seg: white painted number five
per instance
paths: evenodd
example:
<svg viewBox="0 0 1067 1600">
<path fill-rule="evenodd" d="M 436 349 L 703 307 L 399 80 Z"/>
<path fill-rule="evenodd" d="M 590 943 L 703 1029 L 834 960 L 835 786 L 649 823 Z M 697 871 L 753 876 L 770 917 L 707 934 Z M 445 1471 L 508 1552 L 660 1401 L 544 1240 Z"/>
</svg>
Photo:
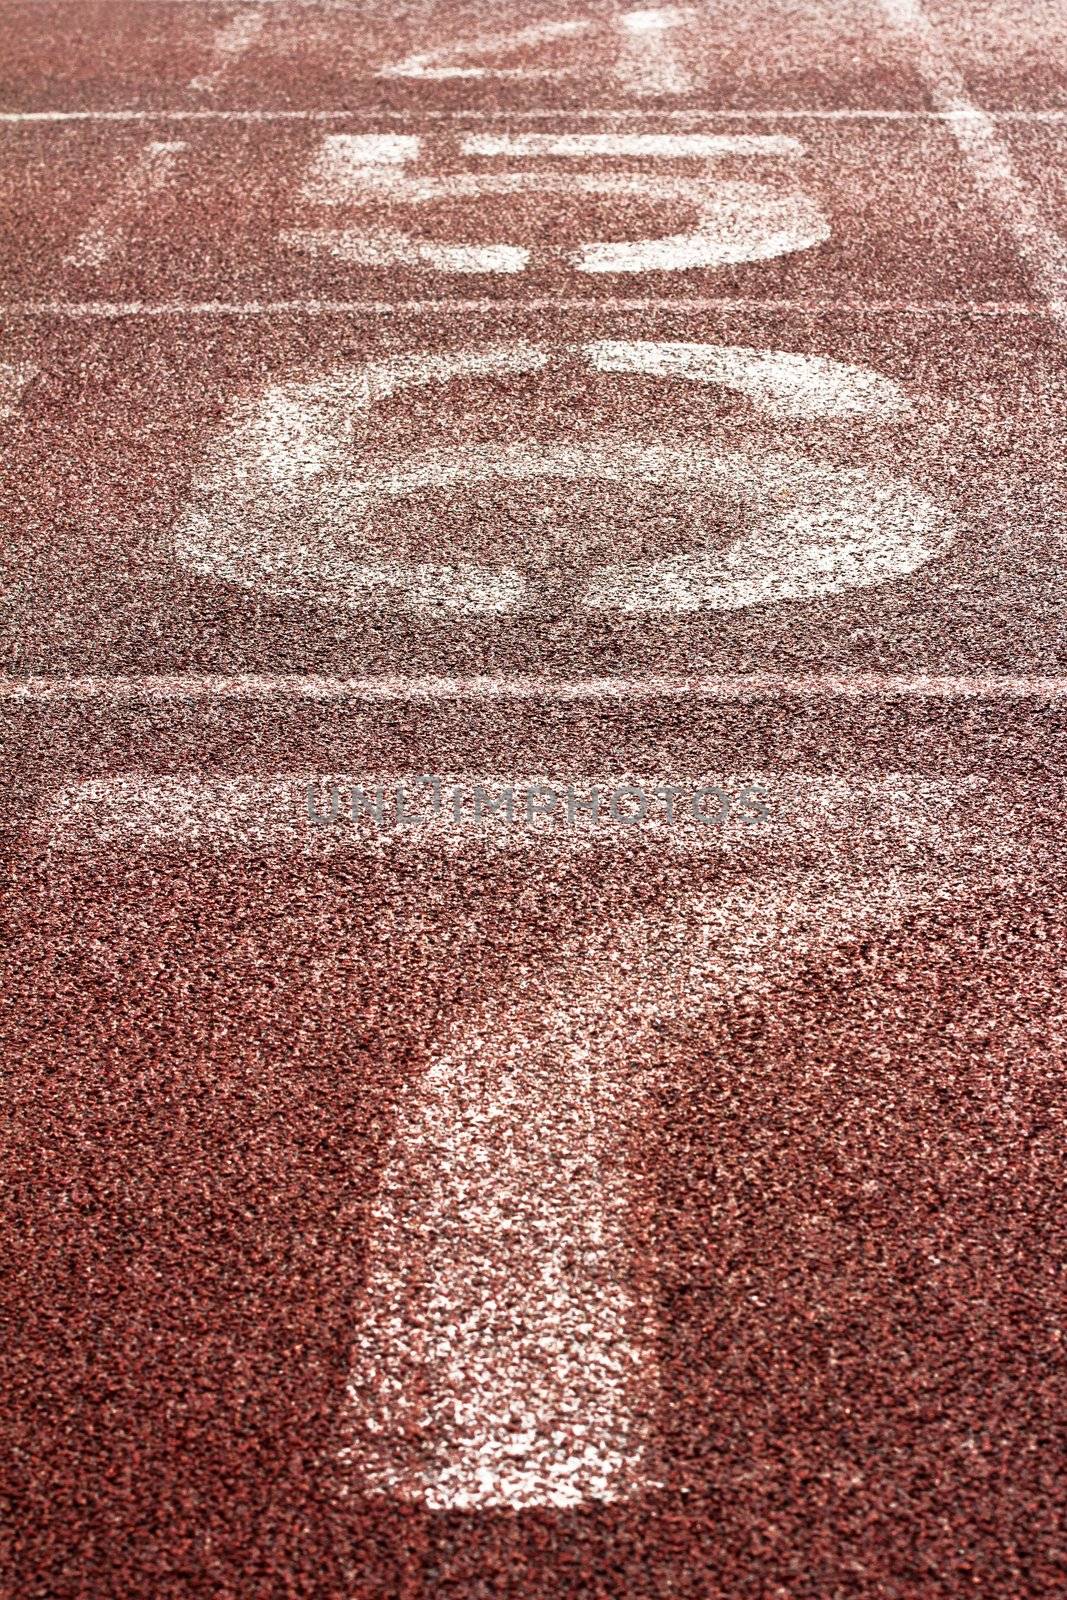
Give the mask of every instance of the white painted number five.
<svg viewBox="0 0 1067 1600">
<path fill-rule="evenodd" d="M 593 173 L 546 169 L 420 175 L 421 138 L 410 135 L 334 135 L 326 138 L 304 182 L 303 197 L 313 205 L 371 215 L 358 225 L 292 228 L 282 235 L 286 243 L 316 255 L 325 254 L 360 266 L 424 268 L 446 273 L 519 273 L 531 265 L 531 251 L 525 245 L 441 243 L 373 222 L 374 213 L 474 198 L 525 194 L 612 198 L 624 206 L 635 201 L 668 202 L 687 208 L 696 219 L 688 231 L 657 238 L 587 243 L 561 253 L 575 271 L 591 275 L 706 269 L 776 257 L 820 244 L 830 237 L 830 228 L 818 206 L 804 193 L 714 177 L 713 162 L 729 156 L 798 158 L 804 150 L 792 137 L 743 135 L 572 134 L 461 137 L 459 147 L 463 157 L 480 159 L 581 158 L 604 162 L 626 158 L 702 165 L 697 171 L 621 170 Z"/>
</svg>

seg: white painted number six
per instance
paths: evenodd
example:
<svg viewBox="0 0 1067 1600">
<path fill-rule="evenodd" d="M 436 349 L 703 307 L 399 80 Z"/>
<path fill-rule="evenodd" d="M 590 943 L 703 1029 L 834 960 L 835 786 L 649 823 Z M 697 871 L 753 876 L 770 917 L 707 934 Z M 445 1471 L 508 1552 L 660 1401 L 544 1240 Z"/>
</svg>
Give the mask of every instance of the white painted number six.
<svg viewBox="0 0 1067 1600">
<path fill-rule="evenodd" d="M 200 574 L 360 612 L 382 604 L 414 611 L 491 616 L 537 609 L 537 551 L 529 550 L 529 569 L 510 551 L 498 564 L 459 559 L 445 547 L 439 561 L 403 559 L 384 553 L 376 523 L 402 502 L 541 478 L 559 483 L 653 483 L 660 494 L 690 504 L 698 492 L 743 507 L 743 529 L 724 552 L 708 545 L 662 559 L 616 563 L 575 577 L 572 600 L 577 609 L 666 616 L 819 598 L 904 577 L 946 548 L 955 533 L 950 517 L 907 479 L 863 467 L 822 464 L 800 450 L 724 449 L 712 443 L 671 443 L 615 432 L 568 444 L 488 443 L 410 450 L 398 461 L 374 465 L 375 409 L 401 391 L 483 377 L 527 379 L 566 359 L 582 362 L 594 383 L 609 383 L 615 375 L 722 387 L 740 392 L 759 412 L 787 423 L 821 419 L 891 420 L 907 413 L 909 401 L 896 384 L 868 369 L 800 354 L 686 342 L 602 341 L 555 351 L 522 343 L 404 357 L 343 369 L 317 381 L 278 385 L 250 407 L 241 405 L 211 454 L 176 536 L 178 559 Z"/>
</svg>

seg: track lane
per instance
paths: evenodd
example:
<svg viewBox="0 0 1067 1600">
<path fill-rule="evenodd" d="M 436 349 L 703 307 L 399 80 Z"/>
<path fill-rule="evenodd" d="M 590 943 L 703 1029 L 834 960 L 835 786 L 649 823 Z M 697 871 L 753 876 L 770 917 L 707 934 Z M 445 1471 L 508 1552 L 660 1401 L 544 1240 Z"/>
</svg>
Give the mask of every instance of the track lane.
<svg viewBox="0 0 1067 1600">
<path fill-rule="evenodd" d="M 70 122 L 5 121 L 17 247 L 4 323 L 4 820 L 17 937 L 1 968 L 10 1043 L 11 1291 L 24 1325 L 5 1392 L 28 1509 L 17 1550 L 24 1588 L 47 1593 L 957 1595 L 1051 1593 L 1063 1486 L 1055 1450 L 1061 1404 L 1063 451 L 1055 278 L 1034 269 L 1035 216 L 1058 225 L 1057 31 L 1043 11 L 924 9 L 972 101 L 963 130 L 914 31 L 883 27 L 884 8 L 728 7 L 712 28 L 662 13 L 526 10 L 526 38 L 471 52 L 466 14 L 207 5 L 19 9 L 9 106 L 91 113 Z M 317 826 L 299 814 L 303 785 L 336 775 L 590 784 L 762 778 L 773 806 L 763 830 Z M 469 185 L 469 163 L 604 181 L 602 149 L 492 148 L 513 139 L 774 139 L 777 205 L 803 173 L 830 239 L 743 264 L 639 276 L 643 295 L 585 264 L 694 234 L 690 155 L 629 146 L 609 190 L 536 215 L 516 184 Z M 345 135 L 418 139 L 427 202 L 382 185 L 378 214 L 299 192 Z M 294 228 L 406 230 L 415 262 L 381 267 L 300 246 Z M 182 141 L 180 180 L 122 190 L 149 141 Z M 733 149 L 714 181 L 751 224 L 751 149 Z M 865 487 L 828 523 L 827 487 Z"/>
</svg>

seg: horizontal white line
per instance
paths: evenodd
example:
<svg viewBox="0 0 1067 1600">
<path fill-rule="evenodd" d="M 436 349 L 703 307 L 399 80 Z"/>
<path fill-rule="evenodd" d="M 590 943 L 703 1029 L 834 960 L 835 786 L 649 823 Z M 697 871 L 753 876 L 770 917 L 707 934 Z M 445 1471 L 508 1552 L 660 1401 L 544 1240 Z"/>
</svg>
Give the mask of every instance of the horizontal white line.
<svg viewBox="0 0 1067 1600">
<path fill-rule="evenodd" d="M 982 674 L 972 675 L 845 673 L 788 674 L 766 672 L 742 675 L 658 675 L 556 679 L 542 675 L 457 678 L 388 676 L 348 678 L 286 674 L 113 676 L 109 677 L 38 677 L 0 679 L 0 701 L 152 701 L 286 697 L 315 700 L 422 701 L 505 699 L 586 700 L 688 698 L 725 702 L 787 697 L 961 699 L 1026 700 L 1067 699 L 1067 675 L 1051 676 Z"/>
<path fill-rule="evenodd" d="M 526 120 L 581 121 L 645 120 L 656 124 L 665 121 L 700 121 L 949 122 L 980 118 L 996 122 L 1067 123 L 1067 109 L 1012 109 L 990 111 L 872 108 L 821 109 L 817 108 L 688 108 L 680 110 L 557 108 L 512 109 L 506 112 L 465 109 L 382 110 L 373 107 L 288 109 L 256 108 L 160 108 L 0 111 L 0 124 L 66 123 L 71 122 L 135 122 L 160 120 L 262 122 L 397 121 L 415 123 L 431 120 L 454 121 L 470 120 L 512 123 Z"/>
<path fill-rule="evenodd" d="M 362 7 L 363 0 L 252 0 L 258 6 L 273 6 L 279 9 L 309 9 L 345 12 L 359 11 Z M 218 7 L 219 0 L 125 0 L 125 3 L 135 8 L 159 5 L 173 5 L 179 8 L 202 6 Z M 86 8 L 91 0 L 65 0 L 68 9 Z M 58 0 L 27 0 L 27 4 L 55 5 Z"/>
<path fill-rule="evenodd" d="M 561 298 L 546 296 L 522 298 L 378 300 L 373 299 L 246 301 L 79 302 L 59 300 L 0 303 L 0 316 L 39 318 L 213 317 L 360 315 L 390 315 L 400 312 L 443 315 L 546 311 L 635 312 L 663 311 L 720 313 L 773 312 L 803 315 L 856 314 L 860 315 L 1022 317 L 1041 318 L 1065 311 L 1067 302 L 1051 301 L 994 302 L 819 299 L 788 298 L 728 297 Z"/>
<path fill-rule="evenodd" d="M 804 145 L 794 137 L 782 135 L 723 134 L 705 133 L 667 134 L 632 132 L 628 133 L 579 133 L 479 134 L 460 136 L 460 153 L 473 156 L 554 157 L 572 157 L 621 156 L 706 159 L 732 155 L 797 156 L 804 154 Z"/>
</svg>

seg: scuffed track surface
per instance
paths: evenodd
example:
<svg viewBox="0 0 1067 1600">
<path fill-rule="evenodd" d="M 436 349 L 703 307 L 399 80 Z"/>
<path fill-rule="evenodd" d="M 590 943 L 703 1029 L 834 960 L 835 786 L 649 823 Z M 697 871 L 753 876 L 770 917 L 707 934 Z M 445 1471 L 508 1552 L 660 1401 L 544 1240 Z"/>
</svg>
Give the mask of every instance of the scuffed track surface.
<svg viewBox="0 0 1067 1600">
<path fill-rule="evenodd" d="M 502 21 L 478 5 L 39 0 L 1 5 L 0 350 L 3 840 L 12 937 L 0 961 L 5 1170 L 0 1417 L 7 1463 L 0 1587 L 21 1599 L 654 1600 L 1047 1600 L 1067 1589 L 1064 1138 L 1067 669 L 1063 468 L 1067 49 L 1051 6 L 759 1 L 699 10 L 529 6 Z M 709 827 L 680 802 L 637 823 L 588 813 L 591 790 L 742 791 L 757 784 L 767 814 Z M 424 773 L 466 790 L 457 815 L 328 817 L 330 785 L 425 794 Z M 476 815 L 473 795 L 529 784 L 578 798 L 576 813 Z"/>
</svg>

